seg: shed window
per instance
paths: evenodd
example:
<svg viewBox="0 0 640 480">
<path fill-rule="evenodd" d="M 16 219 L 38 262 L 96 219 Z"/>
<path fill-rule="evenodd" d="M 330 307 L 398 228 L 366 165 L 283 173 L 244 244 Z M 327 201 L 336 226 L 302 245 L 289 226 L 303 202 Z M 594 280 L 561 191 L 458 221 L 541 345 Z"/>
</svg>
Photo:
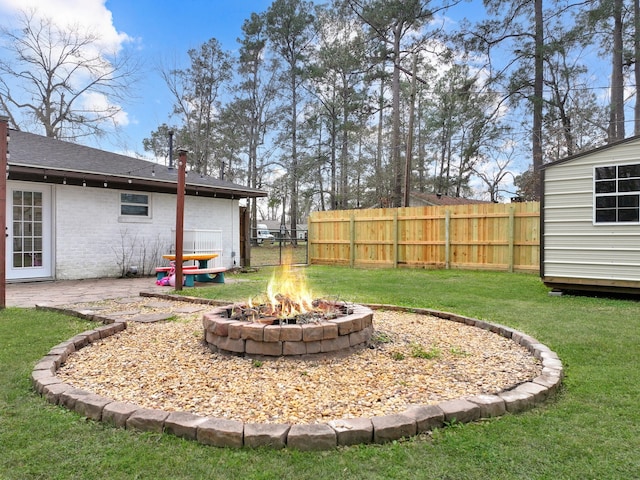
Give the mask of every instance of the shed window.
<svg viewBox="0 0 640 480">
<path fill-rule="evenodd" d="M 150 218 L 150 211 L 149 194 L 120 193 L 120 214 L 121 216 Z"/>
<path fill-rule="evenodd" d="M 596 167 L 594 176 L 595 208 L 594 223 L 640 223 L 640 164 L 614 166 Z"/>
</svg>

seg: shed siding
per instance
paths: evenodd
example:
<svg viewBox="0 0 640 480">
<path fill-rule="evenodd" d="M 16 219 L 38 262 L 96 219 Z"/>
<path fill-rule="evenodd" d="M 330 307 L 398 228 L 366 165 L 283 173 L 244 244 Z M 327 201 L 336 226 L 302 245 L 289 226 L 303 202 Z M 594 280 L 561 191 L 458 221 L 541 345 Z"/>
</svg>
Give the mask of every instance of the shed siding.
<svg viewBox="0 0 640 480">
<path fill-rule="evenodd" d="M 141 262 L 146 249 L 147 261 L 156 262 L 150 257 L 153 252 L 161 255 L 168 252 L 175 242 L 174 233 L 176 217 L 176 196 L 171 194 L 150 193 L 152 215 L 150 219 L 122 221 L 119 214 L 119 202 L 121 190 L 86 188 L 78 186 L 58 185 L 55 189 L 54 201 L 55 277 L 59 279 L 73 279 L 118 276 L 120 272 L 119 261 L 131 252 L 131 261 L 126 263 L 142 267 Z M 239 214 L 238 201 L 188 196 L 185 200 L 184 228 L 221 230 L 223 234 L 223 253 L 216 263 L 221 266 L 234 267 L 231 252 L 239 252 Z"/>
<path fill-rule="evenodd" d="M 593 225 L 593 174 L 595 166 L 640 162 L 640 140 L 622 144 L 610 149 L 595 152 L 549 167 L 545 170 L 544 193 L 544 276 L 583 279 L 633 281 L 640 281 L 640 225 L 609 224 Z"/>
</svg>

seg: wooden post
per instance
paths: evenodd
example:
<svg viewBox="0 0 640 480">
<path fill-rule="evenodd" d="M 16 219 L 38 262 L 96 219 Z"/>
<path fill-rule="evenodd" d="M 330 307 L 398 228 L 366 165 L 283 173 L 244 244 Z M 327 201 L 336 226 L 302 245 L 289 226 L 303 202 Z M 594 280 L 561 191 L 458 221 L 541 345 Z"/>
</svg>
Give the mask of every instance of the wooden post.
<svg viewBox="0 0 640 480">
<path fill-rule="evenodd" d="M 450 224 L 451 212 L 447 209 L 445 212 L 445 269 L 450 269 Z"/>
<path fill-rule="evenodd" d="M 176 236 L 175 243 L 176 247 L 175 266 L 175 290 L 181 291 L 183 284 L 183 267 L 184 213 L 185 191 L 185 177 L 187 157 L 187 151 L 183 149 L 179 149 L 177 193 L 176 222 Z"/>
<path fill-rule="evenodd" d="M 0 309 L 6 308 L 6 231 L 7 227 L 6 208 L 7 175 L 8 155 L 8 141 L 9 137 L 8 126 L 8 117 L 0 116 L 0 226 L 1 230 L 0 235 Z"/>
<path fill-rule="evenodd" d="M 394 209 L 393 224 L 393 267 L 396 268 L 398 267 L 398 263 L 399 251 L 398 245 L 399 241 L 398 236 L 398 209 Z"/>
<path fill-rule="evenodd" d="M 352 213 L 350 216 L 350 235 L 349 233 L 350 239 L 350 267 L 353 268 L 355 264 L 355 255 L 356 257 L 355 250 L 355 215 Z"/>
<path fill-rule="evenodd" d="M 514 269 L 514 249 L 515 227 L 515 208 L 511 205 L 509 209 L 508 230 L 508 271 L 513 273 Z"/>
</svg>

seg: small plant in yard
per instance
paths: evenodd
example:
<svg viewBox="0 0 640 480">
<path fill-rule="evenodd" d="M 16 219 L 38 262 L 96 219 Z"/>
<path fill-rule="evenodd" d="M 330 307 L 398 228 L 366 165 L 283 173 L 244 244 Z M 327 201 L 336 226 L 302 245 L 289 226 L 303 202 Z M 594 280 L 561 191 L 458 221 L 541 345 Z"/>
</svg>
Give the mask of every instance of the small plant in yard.
<svg viewBox="0 0 640 480">
<path fill-rule="evenodd" d="M 371 339 L 372 343 L 379 344 L 384 344 L 393 342 L 391 337 L 388 333 L 381 331 L 375 331 L 373 334 Z"/>
<path fill-rule="evenodd" d="M 450 353 L 453 355 L 458 356 L 465 357 L 469 356 L 469 353 L 455 346 L 450 348 Z"/>
<path fill-rule="evenodd" d="M 391 357 L 393 360 L 400 361 L 405 359 L 405 355 L 401 352 L 397 351 L 395 351 L 391 353 Z"/>
<path fill-rule="evenodd" d="M 263 362 L 259 360 L 253 360 L 252 362 L 252 366 L 255 368 L 260 368 L 263 364 Z"/>
<path fill-rule="evenodd" d="M 434 347 L 427 350 L 421 345 L 416 343 L 410 343 L 411 352 L 411 356 L 415 358 L 430 359 L 438 358 L 441 354 L 440 350 Z"/>
</svg>

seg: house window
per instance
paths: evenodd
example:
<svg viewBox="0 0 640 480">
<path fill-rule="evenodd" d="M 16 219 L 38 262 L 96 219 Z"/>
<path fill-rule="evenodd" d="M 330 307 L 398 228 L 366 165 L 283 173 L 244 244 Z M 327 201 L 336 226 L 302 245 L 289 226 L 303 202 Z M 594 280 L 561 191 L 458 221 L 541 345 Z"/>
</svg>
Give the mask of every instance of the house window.
<svg viewBox="0 0 640 480">
<path fill-rule="evenodd" d="M 595 223 L 640 223 L 640 164 L 596 167 L 594 179 L 595 205 Z"/>
<path fill-rule="evenodd" d="M 128 218 L 137 217 L 150 218 L 150 200 L 149 195 L 145 194 L 131 193 L 120 193 L 120 215 L 123 217 L 130 217 Z"/>
</svg>

